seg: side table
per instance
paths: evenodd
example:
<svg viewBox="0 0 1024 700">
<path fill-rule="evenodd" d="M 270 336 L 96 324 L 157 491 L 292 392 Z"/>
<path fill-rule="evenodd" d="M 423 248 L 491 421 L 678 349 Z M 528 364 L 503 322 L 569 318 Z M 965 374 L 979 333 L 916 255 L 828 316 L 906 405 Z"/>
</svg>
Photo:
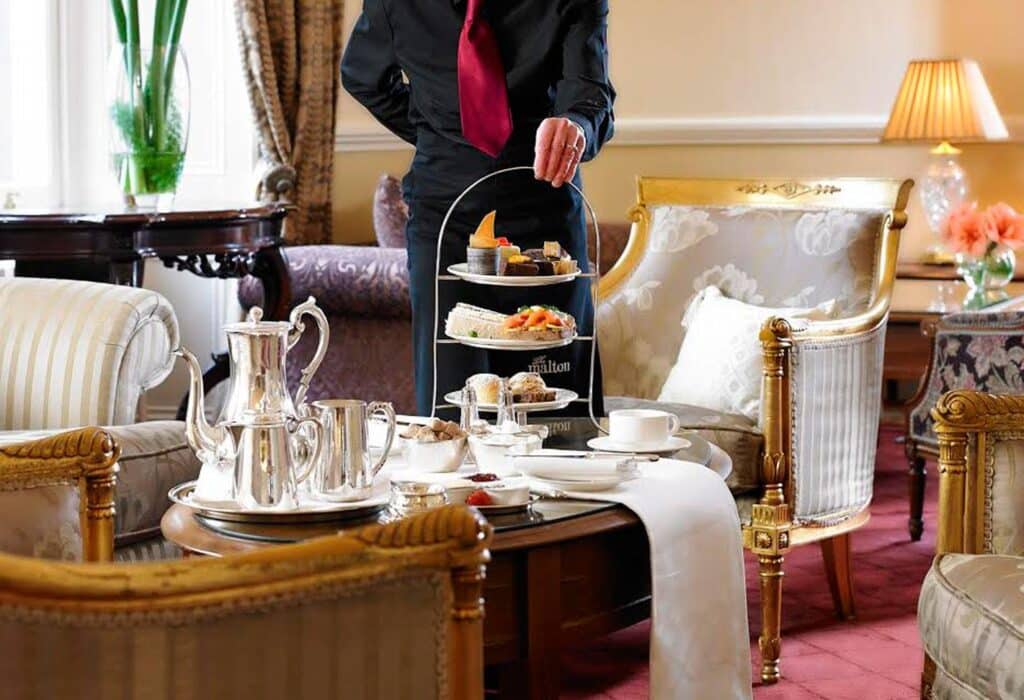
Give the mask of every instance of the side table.
<svg viewBox="0 0 1024 700">
<path fill-rule="evenodd" d="M 227 207 L 174 208 L 166 211 L 147 211 L 112 208 L 78 211 L 53 211 L 15 210 L 0 212 L 0 259 L 30 262 L 57 261 L 86 261 L 105 265 L 109 283 L 142 286 L 145 259 L 158 258 L 165 266 L 206 278 L 229 279 L 251 275 L 261 280 L 264 292 L 264 306 L 267 320 L 286 319 L 292 302 L 290 281 L 282 249 L 282 223 L 288 212 L 288 205 L 270 203 Z M 204 376 L 204 386 L 207 390 L 228 377 L 226 356 L 218 356 Z M 183 403 L 178 417 L 183 417 Z"/>
</svg>

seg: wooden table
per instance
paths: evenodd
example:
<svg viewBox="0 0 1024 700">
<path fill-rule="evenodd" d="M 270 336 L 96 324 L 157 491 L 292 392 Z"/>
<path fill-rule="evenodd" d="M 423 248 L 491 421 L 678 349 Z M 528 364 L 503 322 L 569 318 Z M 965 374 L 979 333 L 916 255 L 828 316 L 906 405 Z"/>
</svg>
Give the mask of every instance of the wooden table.
<svg viewBox="0 0 1024 700">
<path fill-rule="evenodd" d="M 52 211 L 14 210 L 0 212 L 0 260 L 18 260 L 18 272 L 44 276 L 57 263 L 90 263 L 100 270 L 99 279 L 115 284 L 142 286 L 145 259 L 158 258 L 165 266 L 206 278 L 240 278 L 251 275 L 261 280 L 264 292 L 264 309 L 267 320 L 286 319 L 292 302 L 289 274 L 282 250 L 282 225 L 289 208 L 281 204 L 253 204 L 234 207 L 175 208 L 165 211 L 129 210 L 115 207 L 80 211 Z M 216 358 L 213 367 L 203 375 L 207 390 L 227 377 L 227 355 Z"/>
<path fill-rule="evenodd" d="M 558 698 L 562 649 L 612 633 L 649 617 L 651 600 L 649 546 L 643 524 L 630 510 L 617 504 L 589 501 L 543 499 L 533 506 L 532 513 L 490 517 L 495 533 L 485 584 L 486 613 L 484 639 L 488 686 L 506 698 Z M 191 555 L 222 555 L 239 553 L 328 534 L 367 522 L 313 524 L 287 527 L 231 525 L 205 520 L 183 505 L 175 505 L 166 512 L 160 525 L 165 537 Z M 544 445 L 548 447 L 576 449 L 596 433 L 588 419 L 569 418 L 546 421 L 553 432 Z M 676 455 L 709 465 L 711 458 L 705 442 Z"/>
</svg>

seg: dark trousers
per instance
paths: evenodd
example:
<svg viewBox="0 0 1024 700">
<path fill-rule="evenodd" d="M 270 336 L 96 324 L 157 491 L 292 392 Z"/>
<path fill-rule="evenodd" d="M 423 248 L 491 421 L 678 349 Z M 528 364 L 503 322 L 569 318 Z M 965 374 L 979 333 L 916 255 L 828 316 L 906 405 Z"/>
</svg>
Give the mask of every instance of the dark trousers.
<svg viewBox="0 0 1024 700">
<path fill-rule="evenodd" d="M 446 393 L 462 388 L 466 379 L 474 373 L 491 372 L 506 377 L 520 371 L 539 371 L 548 386 L 575 390 L 583 400 L 590 395 L 591 341 L 581 341 L 560 349 L 544 351 L 488 351 L 455 344 L 437 345 L 436 391 L 433 360 L 435 329 L 435 274 L 438 236 L 444 216 L 455 197 L 431 196 L 407 181 L 406 190 L 410 208 L 407 238 L 413 320 L 417 412 L 429 416 L 435 404 L 442 404 Z M 586 224 L 580 197 L 567 186 L 557 190 L 548 184 L 535 181 L 529 172 L 514 172 L 491 179 L 467 197 L 450 220 L 441 252 L 441 274 L 449 265 L 465 261 L 469 237 L 487 212 L 497 210 L 497 233 L 523 249 L 543 247 L 544 241 L 558 240 L 587 272 Z M 508 288 L 449 281 L 438 281 L 437 337 L 444 337 L 444 326 L 448 311 L 460 301 L 504 313 L 513 313 L 519 306 L 535 304 L 552 305 L 575 316 L 580 336 L 593 336 L 594 316 L 589 277 L 568 283 L 534 288 Z M 603 415 L 600 369 L 598 362 L 594 368 L 594 414 Z M 588 415 L 587 405 L 581 401 L 554 415 Z"/>
</svg>

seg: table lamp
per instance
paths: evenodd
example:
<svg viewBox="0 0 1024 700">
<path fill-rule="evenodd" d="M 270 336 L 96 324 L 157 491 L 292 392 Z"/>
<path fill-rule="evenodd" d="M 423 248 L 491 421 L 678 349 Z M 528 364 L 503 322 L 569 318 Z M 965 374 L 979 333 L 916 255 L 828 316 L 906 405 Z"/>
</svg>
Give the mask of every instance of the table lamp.
<svg viewBox="0 0 1024 700">
<path fill-rule="evenodd" d="M 911 60 L 902 82 L 882 138 L 883 143 L 896 141 L 938 143 L 931 151 L 932 157 L 927 171 L 920 184 L 920 196 L 930 228 L 937 235 L 951 210 L 966 199 L 968 190 L 966 174 L 957 161 L 960 150 L 950 143 L 992 141 L 1008 139 L 1007 129 L 977 63 L 968 59 Z M 951 261 L 951 256 L 934 245 L 929 252 L 934 261 Z"/>
</svg>

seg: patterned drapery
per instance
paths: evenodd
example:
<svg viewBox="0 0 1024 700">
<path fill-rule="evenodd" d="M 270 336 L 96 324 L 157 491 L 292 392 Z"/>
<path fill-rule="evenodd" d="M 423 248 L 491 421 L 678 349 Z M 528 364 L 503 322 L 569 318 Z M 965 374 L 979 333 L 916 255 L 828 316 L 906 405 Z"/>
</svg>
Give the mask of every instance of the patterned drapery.
<svg viewBox="0 0 1024 700">
<path fill-rule="evenodd" d="M 326 243 L 331 241 L 331 194 L 335 114 L 339 85 L 339 66 L 342 48 L 343 0 L 235 0 L 236 18 L 246 80 L 264 167 L 259 190 L 261 198 L 267 201 L 289 201 L 297 207 L 285 222 L 285 238 L 292 244 Z"/>
</svg>

